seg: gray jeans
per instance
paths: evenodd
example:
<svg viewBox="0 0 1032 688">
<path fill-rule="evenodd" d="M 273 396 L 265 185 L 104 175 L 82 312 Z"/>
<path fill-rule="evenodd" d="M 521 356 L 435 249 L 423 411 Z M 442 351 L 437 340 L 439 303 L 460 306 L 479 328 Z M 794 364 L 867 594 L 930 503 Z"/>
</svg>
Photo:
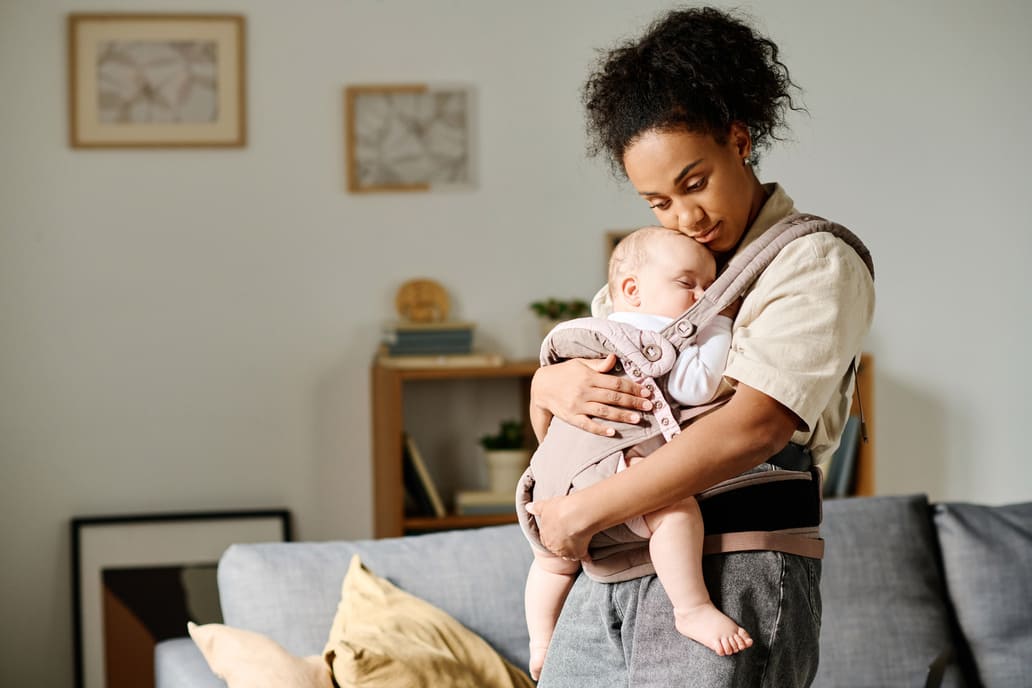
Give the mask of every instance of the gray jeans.
<svg viewBox="0 0 1032 688">
<path fill-rule="evenodd" d="M 550 645 L 538 688 L 759 688 L 793 688 L 809 686 L 817 671 L 821 608 L 819 585 L 821 561 L 775 552 L 748 552 L 704 557 L 704 573 L 712 600 L 719 609 L 740 623 L 754 639 L 753 647 L 730 657 L 719 657 L 709 649 L 680 635 L 675 629 L 672 606 L 656 576 L 649 576 L 615 584 L 596 583 L 581 573 L 567 599 Z"/>
</svg>

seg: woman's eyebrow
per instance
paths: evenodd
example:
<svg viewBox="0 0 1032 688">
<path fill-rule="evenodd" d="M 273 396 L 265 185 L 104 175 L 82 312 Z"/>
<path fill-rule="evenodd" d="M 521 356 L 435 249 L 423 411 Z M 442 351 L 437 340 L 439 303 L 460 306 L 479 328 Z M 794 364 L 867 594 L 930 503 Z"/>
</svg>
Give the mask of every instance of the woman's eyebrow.
<svg viewBox="0 0 1032 688">
<path fill-rule="evenodd" d="M 686 165 L 676 176 L 673 181 L 674 186 L 678 185 L 691 171 L 695 167 L 703 161 L 703 157 L 696 160 Z M 650 191 L 642 191 L 638 194 L 643 197 L 662 195 L 660 192 Z"/>
<path fill-rule="evenodd" d="M 689 174 L 694 167 L 701 163 L 703 159 L 699 158 L 685 166 L 681 171 L 675 178 L 673 182 L 675 186 Z"/>
</svg>

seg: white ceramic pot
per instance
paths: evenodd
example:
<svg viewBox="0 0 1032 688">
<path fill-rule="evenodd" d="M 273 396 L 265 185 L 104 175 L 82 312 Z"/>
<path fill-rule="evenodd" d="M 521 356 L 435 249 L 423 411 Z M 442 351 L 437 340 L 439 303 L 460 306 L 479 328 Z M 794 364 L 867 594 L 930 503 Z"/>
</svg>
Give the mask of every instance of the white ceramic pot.
<svg viewBox="0 0 1032 688">
<path fill-rule="evenodd" d="M 528 449 L 510 449 L 508 450 L 484 450 L 488 469 L 489 489 L 493 492 L 505 493 L 509 492 L 515 493 L 516 486 L 521 476 L 529 464 L 531 453 Z"/>
</svg>

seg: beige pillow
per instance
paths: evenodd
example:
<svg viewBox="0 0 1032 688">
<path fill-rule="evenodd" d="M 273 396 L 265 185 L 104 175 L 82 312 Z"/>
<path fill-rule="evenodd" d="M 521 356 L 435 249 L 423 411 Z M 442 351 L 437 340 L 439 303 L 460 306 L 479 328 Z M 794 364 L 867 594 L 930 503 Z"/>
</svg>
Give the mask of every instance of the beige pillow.
<svg viewBox="0 0 1032 688">
<path fill-rule="evenodd" d="M 332 688 L 332 680 L 329 668 L 321 656 L 297 657 L 289 653 L 280 645 L 264 635 L 219 624 L 197 625 L 189 622 L 188 630 L 213 672 L 227 683 L 229 688 Z"/>
<path fill-rule="evenodd" d="M 442 610 L 398 588 L 364 568 L 356 554 L 343 581 L 341 599 L 325 650 L 325 659 L 332 667 L 337 683 L 348 688 L 393 688 L 414 686 L 461 688 L 533 688 L 534 684 L 528 676 L 503 658 L 482 639 Z"/>
</svg>

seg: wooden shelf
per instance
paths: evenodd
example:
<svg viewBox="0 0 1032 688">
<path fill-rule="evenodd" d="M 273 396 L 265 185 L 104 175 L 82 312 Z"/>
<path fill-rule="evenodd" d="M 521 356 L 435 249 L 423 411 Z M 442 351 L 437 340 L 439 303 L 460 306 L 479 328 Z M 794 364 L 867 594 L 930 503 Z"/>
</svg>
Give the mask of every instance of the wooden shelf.
<svg viewBox="0 0 1032 688">
<path fill-rule="evenodd" d="M 507 361 L 500 365 L 455 367 L 448 365 L 413 368 L 384 366 L 374 360 L 371 370 L 373 489 L 374 507 L 374 536 L 378 538 L 395 537 L 412 532 L 478 527 L 515 522 L 515 514 L 408 518 L 404 514 L 404 500 L 402 434 L 405 428 L 403 414 L 404 383 L 411 381 L 432 380 L 515 379 L 520 381 L 519 404 L 525 422 L 529 411 L 531 379 L 539 366 L 537 360 L 519 360 Z"/>
<path fill-rule="evenodd" d="M 874 395 L 874 374 L 875 370 L 873 356 L 869 354 L 862 354 L 857 373 L 856 385 L 851 413 L 858 416 L 862 407 L 868 438 L 866 442 L 861 440 L 856 464 L 854 484 L 854 496 L 870 496 L 875 494 L 875 452 Z"/>
<path fill-rule="evenodd" d="M 424 532 L 465 528 L 476 528 L 514 523 L 518 522 L 515 514 L 478 515 L 461 515 L 451 514 L 444 517 L 405 517 L 404 522 L 404 531 L 409 532 Z"/>
</svg>

